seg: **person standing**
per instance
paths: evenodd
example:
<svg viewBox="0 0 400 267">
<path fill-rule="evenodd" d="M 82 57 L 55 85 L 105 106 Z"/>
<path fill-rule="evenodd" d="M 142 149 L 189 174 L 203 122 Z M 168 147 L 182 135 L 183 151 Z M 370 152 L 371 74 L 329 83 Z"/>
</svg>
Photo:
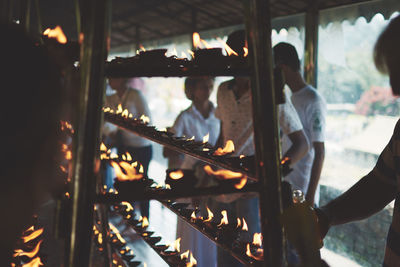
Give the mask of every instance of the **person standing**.
<svg viewBox="0 0 400 267">
<path fill-rule="evenodd" d="M 319 182 L 325 156 L 325 130 L 326 104 L 324 99 L 315 88 L 306 83 L 300 72 L 300 61 L 295 47 L 287 43 L 282 42 L 273 47 L 275 66 L 281 69 L 286 83 L 292 92 L 291 100 L 299 116 L 309 142 L 311 146 L 306 155 L 293 166 L 293 171 L 286 176 L 285 180 L 290 182 L 294 188 L 302 191 L 305 195 L 305 199 L 312 206 L 319 203 Z M 283 137 L 283 151 L 287 150 L 291 143 L 287 137 Z"/>
<path fill-rule="evenodd" d="M 179 137 L 186 136 L 188 139 L 194 136 L 195 140 L 201 142 L 204 136 L 209 136 L 208 143 L 214 146 L 219 136 L 220 128 L 220 121 L 214 115 L 215 108 L 209 98 L 214 86 L 214 78 L 206 76 L 204 77 L 188 77 L 185 81 L 185 93 L 187 98 L 192 101 L 192 105 L 188 108 L 179 114 L 170 130 L 175 136 Z M 198 262 L 196 266 L 201 267 L 211 267 L 216 265 L 217 251 L 215 244 L 198 231 L 187 225 L 187 223 L 179 219 L 177 223 L 177 238 L 181 238 L 181 251 L 191 250 Z M 175 168 L 194 170 L 201 186 L 205 186 L 208 184 L 207 177 L 202 170 L 203 163 L 195 158 L 186 155 L 182 155 L 181 159 L 177 161 L 176 156 L 177 153 L 168 149 L 164 148 L 164 156 L 174 161 Z M 200 210 L 205 211 L 207 204 L 207 199 L 201 198 L 197 201 L 191 200 L 195 206 L 201 206 Z M 206 217 L 206 214 L 201 215 Z"/>
<path fill-rule="evenodd" d="M 400 267 L 400 153 L 400 119 L 396 125 L 392 137 L 382 152 L 373 170 L 361 179 L 347 191 L 321 208 L 316 209 L 321 238 L 324 238 L 331 226 L 343 224 L 350 222 L 367 218 L 378 212 L 395 199 L 392 222 L 388 232 L 383 266 L 388 267 Z M 395 96 L 400 96 L 400 16 L 398 15 L 392 19 L 386 29 L 383 31 L 375 45 L 374 52 L 374 60 L 378 70 L 389 75 L 392 92 Z"/>
<path fill-rule="evenodd" d="M 217 104 L 216 115 L 221 121 L 221 131 L 219 143 L 220 145 L 224 144 L 227 140 L 232 140 L 235 146 L 235 150 L 233 156 L 241 156 L 239 155 L 252 156 L 255 154 L 253 126 L 251 85 L 249 77 L 234 77 L 234 79 L 224 82 L 219 86 L 217 94 Z M 231 194 L 218 197 L 215 202 L 215 213 L 219 214 L 221 210 L 228 210 L 229 219 L 236 220 L 236 217 L 244 217 L 247 222 L 250 235 L 261 231 L 259 213 L 259 205 L 258 200 L 253 194 L 243 195 L 237 195 Z M 308 143 L 299 118 L 294 108 L 289 99 L 285 103 L 278 106 L 279 125 L 282 132 L 289 137 L 292 142 L 291 147 L 285 152 L 284 157 L 291 158 L 291 166 L 297 162 L 305 155 L 308 150 Z M 244 47 L 247 47 L 246 40 L 246 35 L 244 30 L 239 30 L 232 33 L 228 36 L 227 43 L 239 56 L 244 57 Z M 242 266 L 229 255 L 219 248 L 218 253 L 218 264 L 221 266 Z"/>
<path fill-rule="evenodd" d="M 105 129 L 104 133 L 111 139 L 111 143 L 118 149 L 118 153 L 122 153 L 129 152 L 134 160 L 136 160 L 143 165 L 144 174 L 147 176 L 149 164 L 152 157 L 152 147 L 150 141 L 128 131 L 118 129 L 116 126 L 106 123 L 104 129 Z M 147 116 L 150 120 L 150 111 L 146 101 L 143 95 L 140 91 L 129 86 L 131 80 L 127 78 L 110 78 L 109 83 L 110 87 L 115 90 L 115 93 L 106 97 L 105 106 L 109 107 L 116 110 L 119 104 L 125 109 L 132 113 L 134 118 L 139 118 L 143 115 Z M 139 201 L 141 216 L 149 217 L 149 201 Z"/>
</svg>

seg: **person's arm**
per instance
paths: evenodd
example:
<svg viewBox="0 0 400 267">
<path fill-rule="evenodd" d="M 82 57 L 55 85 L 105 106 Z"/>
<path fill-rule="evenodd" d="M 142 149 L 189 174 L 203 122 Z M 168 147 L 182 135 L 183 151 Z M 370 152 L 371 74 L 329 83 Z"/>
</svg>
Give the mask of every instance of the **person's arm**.
<svg viewBox="0 0 400 267">
<path fill-rule="evenodd" d="M 330 227 L 330 226 L 342 224 L 357 220 L 361 220 L 370 216 L 381 210 L 394 199 L 397 191 L 396 186 L 382 182 L 382 180 L 378 179 L 374 173 L 372 171 L 364 177 L 346 192 L 326 205 L 320 208 L 317 212 L 319 222 L 321 238 L 324 238 Z"/>
<path fill-rule="evenodd" d="M 315 193 L 320 179 L 321 174 L 325 156 L 325 149 L 324 142 L 313 142 L 314 154 L 314 158 L 311 171 L 309 184 L 308 187 L 305 199 L 306 199 L 311 206 L 314 206 Z"/>
<path fill-rule="evenodd" d="M 309 148 L 309 145 L 307 139 L 303 130 L 302 129 L 288 134 L 288 136 L 292 144 L 290 147 L 283 156 L 284 157 L 289 157 L 291 161 L 290 165 L 291 167 L 303 157 L 307 152 Z"/>
</svg>

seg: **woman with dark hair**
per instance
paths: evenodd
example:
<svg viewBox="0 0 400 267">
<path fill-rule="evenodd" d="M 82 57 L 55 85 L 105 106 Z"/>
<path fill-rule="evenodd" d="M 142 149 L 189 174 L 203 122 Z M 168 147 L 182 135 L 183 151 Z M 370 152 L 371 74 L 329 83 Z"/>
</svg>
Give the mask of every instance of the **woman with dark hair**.
<svg viewBox="0 0 400 267">
<path fill-rule="evenodd" d="M 373 170 L 347 191 L 340 196 L 319 209 L 316 209 L 317 212 L 321 238 L 324 238 L 331 226 L 342 224 L 366 218 L 376 213 L 381 210 L 392 201 L 395 200 L 392 223 L 388 232 L 385 256 L 383 266 L 393 267 L 400 266 L 400 154 L 400 119 L 396 125 L 393 135 L 388 144 L 382 152 Z M 374 53 L 375 64 L 380 71 L 389 74 L 390 82 L 392 89 L 393 95 L 400 95 L 400 15 L 391 20 L 389 24 L 379 37 L 375 46 Z"/>
</svg>

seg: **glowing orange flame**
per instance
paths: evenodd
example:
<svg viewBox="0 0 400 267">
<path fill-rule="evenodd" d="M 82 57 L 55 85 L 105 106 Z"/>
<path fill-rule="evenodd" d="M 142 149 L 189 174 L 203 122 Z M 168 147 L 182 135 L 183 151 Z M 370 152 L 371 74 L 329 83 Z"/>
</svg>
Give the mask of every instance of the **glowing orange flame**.
<svg viewBox="0 0 400 267">
<path fill-rule="evenodd" d="M 224 148 L 218 148 L 214 153 L 215 156 L 220 156 L 234 152 L 235 148 L 234 149 L 234 144 L 232 140 L 228 140 L 225 145 Z"/>
<path fill-rule="evenodd" d="M 14 253 L 14 257 L 22 256 L 26 256 L 30 258 L 33 258 L 39 251 L 41 244 L 43 241 L 44 240 L 40 240 L 32 251 L 28 252 L 26 252 L 20 249 L 15 250 Z"/>
<path fill-rule="evenodd" d="M 121 114 L 122 117 L 127 118 L 128 118 L 129 113 L 128 109 L 124 109 Z"/>
<path fill-rule="evenodd" d="M 130 203 L 126 201 L 122 201 L 121 204 L 125 206 L 126 206 L 126 207 L 125 211 L 128 212 L 133 211 L 134 209 Z"/>
<path fill-rule="evenodd" d="M 142 228 L 147 228 L 149 226 L 149 222 L 146 216 L 144 216 L 142 220 Z"/>
<path fill-rule="evenodd" d="M 65 152 L 65 159 L 67 160 L 71 160 L 72 158 L 72 152 L 68 150 L 68 151 Z"/>
<path fill-rule="evenodd" d="M 70 133 L 74 133 L 74 130 L 72 126 L 69 122 L 65 121 L 60 121 L 61 125 L 61 130 L 64 131 L 66 129 L 68 129 L 72 132 Z"/>
<path fill-rule="evenodd" d="M 203 138 L 203 143 L 207 143 L 209 140 L 209 133 L 207 133 Z"/>
<path fill-rule="evenodd" d="M 204 171 L 209 175 L 213 175 L 219 177 L 217 178 L 226 179 L 236 179 L 243 178 L 244 176 L 242 173 L 238 172 L 233 172 L 228 170 L 222 169 L 220 169 L 216 171 L 213 170 L 210 165 L 206 165 L 205 167 L 204 165 Z"/>
<path fill-rule="evenodd" d="M 247 47 L 243 47 L 244 55 L 242 56 L 247 57 L 248 55 L 248 48 Z"/>
<path fill-rule="evenodd" d="M 132 157 L 129 152 L 126 152 L 126 155 L 127 161 L 132 161 Z"/>
<path fill-rule="evenodd" d="M 62 172 L 67 173 L 67 171 L 65 167 L 61 165 L 59 166 Z"/>
<path fill-rule="evenodd" d="M 45 265 L 41 262 L 41 261 L 40 257 L 37 257 L 35 258 L 28 263 L 27 263 L 21 266 L 24 267 L 36 267 Z"/>
<path fill-rule="evenodd" d="M 235 228 L 239 228 L 241 226 L 241 222 L 240 218 L 237 218 L 237 227 Z"/>
<path fill-rule="evenodd" d="M 190 260 L 186 265 L 186 267 L 192 267 L 197 265 L 197 262 L 195 258 L 194 258 L 192 253 L 190 253 Z"/>
<path fill-rule="evenodd" d="M 123 244 L 127 244 L 126 243 L 125 239 L 121 236 L 117 228 L 111 223 L 109 223 L 109 227 L 112 232 L 114 232 L 114 233 L 119 241 Z"/>
<path fill-rule="evenodd" d="M 195 32 L 194 32 L 192 37 L 193 41 L 193 47 L 195 48 L 199 48 L 201 43 L 201 39 L 199 33 Z"/>
<path fill-rule="evenodd" d="M 27 236 L 23 236 L 22 238 L 24 243 L 26 243 L 36 238 L 42 234 L 44 230 L 42 229 L 44 228 L 40 228 L 40 229 L 34 231 L 30 234 Z M 33 231 L 33 228 L 32 229 Z"/>
<path fill-rule="evenodd" d="M 178 171 L 174 171 L 169 173 L 169 177 L 174 180 L 176 180 L 180 179 L 184 176 L 184 172 L 183 174 L 182 170 L 176 170 Z"/>
<path fill-rule="evenodd" d="M 61 27 L 60 26 L 56 26 L 54 29 L 48 28 L 43 32 L 43 35 L 47 36 L 48 38 L 52 38 L 56 39 L 59 43 L 63 44 L 67 43 L 67 39 Z"/>
<path fill-rule="evenodd" d="M 195 214 L 195 211 L 193 211 L 191 215 L 192 220 L 193 219 L 196 219 L 197 218 Z"/>
<path fill-rule="evenodd" d="M 101 244 L 103 243 L 102 233 L 99 233 L 98 236 L 98 243 Z"/>
<path fill-rule="evenodd" d="M 228 55 L 229 56 L 233 55 L 238 56 L 238 53 L 236 52 L 228 45 L 220 38 L 217 38 L 217 39 L 224 47 L 224 48 L 226 51 Z"/>
<path fill-rule="evenodd" d="M 200 40 L 203 45 L 208 49 L 212 48 L 210 44 L 207 44 L 209 43 L 204 40 L 202 39 Z"/>
<path fill-rule="evenodd" d="M 241 159 L 245 158 L 245 154 L 244 156 L 243 154 L 238 157 Z"/>
<path fill-rule="evenodd" d="M 172 244 L 171 244 L 175 251 L 180 252 L 180 244 L 181 238 L 176 239 Z"/>
<path fill-rule="evenodd" d="M 141 51 L 146 51 L 146 50 L 143 45 L 140 44 L 139 47 Z"/>
<path fill-rule="evenodd" d="M 244 218 L 243 219 L 243 225 L 242 230 L 244 231 L 248 231 L 248 227 L 246 222 Z"/>
<path fill-rule="evenodd" d="M 222 210 L 224 211 L 221 211 L 221 213 L 223 216 L 221 220 L 219 225 L 217 225 L 218 227 L 223 225 L 227 225 L 228 223 L 227 211 L 226 210 Z"/>
<path fill-rule="evenodd" d="M 113 161 L 110 162 L 112 163 L 110 163 L 114 169 L 115 172 L 118 180 L 121 181 L 129 181 L 138 180 L 143 178 L 143 174 L 139 173 L 137 173 L 136 169 L 134 166 L 134 164 L 128 164 L 130 163 L 124 161 L 119 163 L 119 164 Z M 126 174 L 121 170 L 124 169 L 126 173 Z"/>
<path fill-rule="evenodd" d="M 120 104 L 118 104 L 116 114 L 121 114 L 123 112 L 122 105 Z"/>
<path fill-rule="evenodd" d="M 263 249 L 262 248 L 258 248 L 254 256 L 253 254 L 252 254 L 250 250 L 250 244 L 248 243 L 246 247 L 246 255 L 256 260 L 260 261 L 264 260 L 263 251 Z"/>
<path fill-rule="evenodd" d="M 100 146 L 100 151 L 105 152 L 107 151 L 107 148 L 103 142 L 102 142 Z"/>
<path fill-rule="evenodd" d="M 247 176 L 245 176 L 239 180 L 241 181 L 233 186 L 235 187 L 235 188 L 239 190 L 241 189 L 246 185 L 247 181 Z"/>
<path fill-rule="evenodd" d="M 286 163 L 286 162 L 290 160 L 290 158 L 288 157 L 284 157 L 281 161 L 281 163 L 282 165 Z"/>
<path fill-rule="evenodd" d="M 253 236 L 253 244 L 260 247 L 262 246 L 262 234 L 260 233 L 255 233 Z"/>
<path fill-rule="evenodd" d="M 150 118 L 148 116 L 144 115 L 143 114 L 140 118 L 140 119 L 144 124 L 148 124 L 150 122 Z"/>
<path fill-rule="evenodd" d="M 204 220 L 204 222 L 208 222 L 212 220 L 214 216 L 210 209 L 207 207 L 206 210 L 207 208 L 208 218 Z"/>
<path fill-rule="evenodd" d="M 189 254 L 190 252 L 188 249 L 187 251 L 181 254 L 180 257 L 181 259 L 185 259 L 189 258 Z"/>
<path fill-rule="evenodd" d="M 189 54 L 190 54 L 193 59 L 194 57 L 194 52 L 188 49 L 189 50 L 187 50 Z"/>
<path fill-rule="evenodd" d="M 107 113 L 108 112 L 112 109 L 109 107 L 103 107 L 103 112 Z"/>
</svg>

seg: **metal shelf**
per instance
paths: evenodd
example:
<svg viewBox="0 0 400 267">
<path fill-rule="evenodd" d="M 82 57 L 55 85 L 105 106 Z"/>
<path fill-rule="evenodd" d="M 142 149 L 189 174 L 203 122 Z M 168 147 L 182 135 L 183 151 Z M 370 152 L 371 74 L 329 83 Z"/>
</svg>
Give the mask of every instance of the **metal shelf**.
<svg viewBox="0 0 400 267">
<path fill-rule="evenodd" d="M 119 115 L 108 113 L 104 114 L 105 121 L 109 122 L 123 129 L 134 133 L 140 136 L 162 145 L 168 148 L 188 155 L 196 158 L 202 161 L 236 172 L 240 172 L 246 175 L 249 180 L 258 181 L 254 174 L 239 165 L 245 162 L 245 159 L 235 158 L 230 158 L 227 156 L 216 156 L 212 155 L 213 150 L 206 152 L 196 149 L 201 147 L 201 145 L 195 146 L 195 142 L 174 138 L 162 131 L 155 130 L 155 127 L 142 124 L 132 119 L 123 118 Z M 232 162 L 236 162 L 235 166 Z"/>
</svg>

